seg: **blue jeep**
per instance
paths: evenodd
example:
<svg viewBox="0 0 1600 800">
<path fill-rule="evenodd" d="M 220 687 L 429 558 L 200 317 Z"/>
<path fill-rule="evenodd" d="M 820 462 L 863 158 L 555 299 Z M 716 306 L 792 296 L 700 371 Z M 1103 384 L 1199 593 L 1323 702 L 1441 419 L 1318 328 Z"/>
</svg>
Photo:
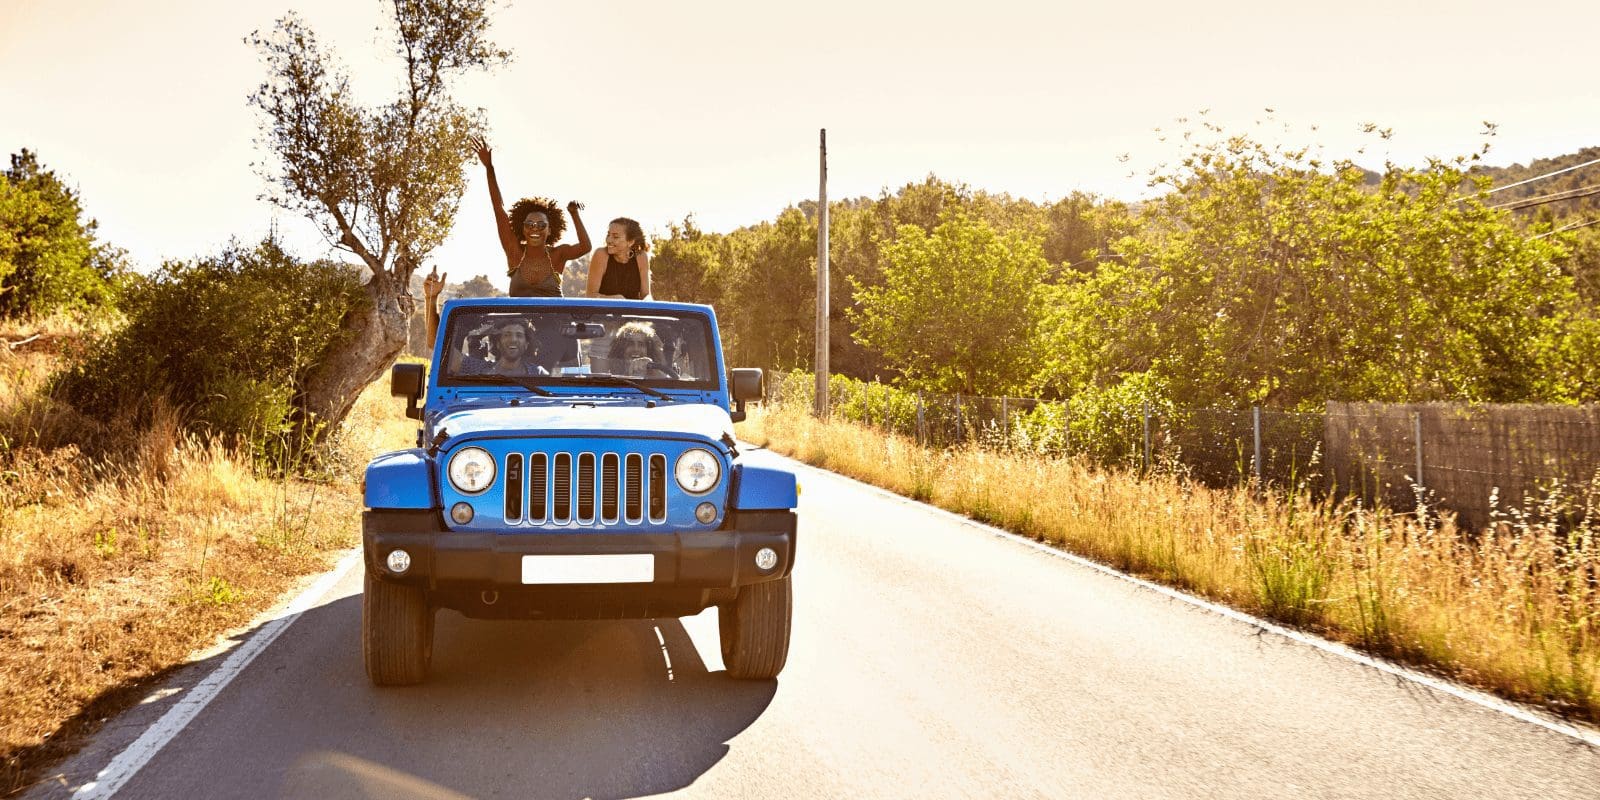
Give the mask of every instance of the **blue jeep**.
<svg viewBox="0 0 1600 800">
<path fill-rule="evenodd" d="M 365 564 L 362 628 L 364 661 L 375 685 L 413 684 L 424 680 L 430 661 L 435 610 L 448 607 L 474 619 L 658 618 L 690 615 L 718 606 L 722 655 L 733 678 L 775 678 L 787 660 L 792 601 L 790 577 L 795 552 L 797 484 L 793 473 L 743 463 L 731 424 L 744 418 L 744 403 L 762 397 L 762 371 L 724 368 L 714 311 L 705 305 L 581 299 L 483 298 L 445 303 L 430 371 L 405 363 L 393 367 L 391 393 L 408 398 L 408 415 L 422 421 L 416 448 L 382 455 L 368 465 L 364 481 L 363 541 Z"/>
</svg>

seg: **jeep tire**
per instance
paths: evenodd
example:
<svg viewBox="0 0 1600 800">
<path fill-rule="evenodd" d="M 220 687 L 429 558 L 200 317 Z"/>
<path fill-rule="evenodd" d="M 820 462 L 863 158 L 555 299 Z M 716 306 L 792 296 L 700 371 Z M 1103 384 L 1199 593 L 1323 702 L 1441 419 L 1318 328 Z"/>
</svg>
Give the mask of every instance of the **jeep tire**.
<svg viewBox="0 0 1600 800">
<path fill-rule="evenodd" d="M 425 593 L 421 588 L 377 580 L 369 571 L 365 576 L 362 612 L 363 653 L 366 670 L 372 683 L 378 686 L 396 686 L 417 684 L 425 679 L 431 658 L 435 610 L 429 606 Z"/>
<path fill-rule="evenodd" d="M 790 637 L 792 604 L 791 577 L 787 576 L 780 579 L 740 587 L 735 600 L 719 607 L 719 622 L 721 646 L 724 663 L 730 676 L 737 679 L 766 680 L 775 678 L 785 666 Z"/>
</svg>

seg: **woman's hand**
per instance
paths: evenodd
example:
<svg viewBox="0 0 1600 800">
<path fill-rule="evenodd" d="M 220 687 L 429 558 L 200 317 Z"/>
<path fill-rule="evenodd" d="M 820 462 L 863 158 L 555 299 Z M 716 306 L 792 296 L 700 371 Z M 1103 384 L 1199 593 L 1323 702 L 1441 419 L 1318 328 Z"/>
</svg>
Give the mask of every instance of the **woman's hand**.
<svg viewBox="0 0 1600 800">
<path fill-rule="evenodd" d="M 482 165 L 487 168 L 492 168 L 492 153 L 485 137 L 476 135 L 468 135 L 468 141 L 473 147 Z"/>
<path fill-rule="evenodd" d="M 433 302 L 440 294 L 446 283 L 447 275 L 439 276 L 436 265 L 431 272 L 424 278 L 423 285 L 424 299 L 431 306 Z"/>
<path fill-rule="evenodd" d="M 568 202 L 566 208 L 570 216 L 571 215 L 576 216 L 578 212 L 584 207 L 583 204 L 575 200 Z"/>
</svg>

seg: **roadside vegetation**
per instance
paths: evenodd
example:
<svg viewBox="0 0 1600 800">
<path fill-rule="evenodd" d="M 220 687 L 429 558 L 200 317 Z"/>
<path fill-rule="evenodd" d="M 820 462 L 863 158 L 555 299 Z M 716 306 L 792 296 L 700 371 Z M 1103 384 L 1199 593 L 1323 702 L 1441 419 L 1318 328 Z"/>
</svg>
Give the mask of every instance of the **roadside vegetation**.
<svg viewBox="0 0 1600 800">
<path fill-rule="evenodd" d="M 1457 529 L 1450 519 L 1343 503 L 1314 502 L 1306 491 L 1262 492 L 1253 486 L 1214 490 L 1174 476 L 1095 467 L 1087 460 L 960 447 L 938 450 L 920 446 L 913 440 L 848 422 L 816 420 L 804 407 L 782 406 L 755 409 L 739 436 L 807 462 L 1088 557 L 1101 563 L 1495 692 L 1574 718 L 1600 723 L 1600 540 L 1600 476 L 1583 497 L 1552 497 L 1541 510 L 1501 518 L 1491 530 L 1473 534 Z M 1554 524 L 1574 507 L 1581 513 L 1576 527 Z"/>
<path fill-rule="evenodd" d="M 1587 403 L 1600 399 L 1600 228 L 1592 224 L 1593 198 L 1529 205 L 1515 203 L 1519 190 L 1547 191 L 1542 181 L 1494 194 L 1494 187 L 1580 162 L 1581 154 L 1506 168 L 1485 167 L 1488 149 L 1411 166 L 1382 160 L 1389 131 L 1370 129 L 1371 167 L 1306 146 L 1276 146 L 1198 120 L 1180 120 L 1181 152 L 1147 173 L 1154 196 L 1136 204 L 1078 193 L 1046 203 L 978 190 L 934 177 L 871 196 L 830 202 L 831 372 L 933 393 L 1105 402 L 1300 411 L 1321 410 L 1326 401 Z M 716 304 L 731 364 L 813 372 L 816 247 L 816 204 L 802 202 L 771 219 L 726 233 L 702 231 L 688 218 L 656 238 L 653 287 L 658 298 Z M 1595 183 L 1600 163 L 1557 176 L 1563 182 Z"/>
<path fill-rule="evenodd" d="M 374 452 L 403 447 L 412 429 L 379 384 L 361 397 L 348 425 L 295 471 L 262 457 L 266 440 L 213 436 L 186 411 L 159 397 L 101 417 L 84 414 L 49 394 L 63 364 L 94 351 L 89 342 L 109 334 L 109 323 L 61 315 L 39 321 L 0 323 L 0 339 L 22 346 L 0 345 L 0 795 L 8 795 L 39 776 L 34 771 L 73 750 L 108 717 L 141 699 L 164 673 L 274 603 L 302 577 L 326 571 L 336 556 L 359 543 L 359 468 Z"/>
</svg>

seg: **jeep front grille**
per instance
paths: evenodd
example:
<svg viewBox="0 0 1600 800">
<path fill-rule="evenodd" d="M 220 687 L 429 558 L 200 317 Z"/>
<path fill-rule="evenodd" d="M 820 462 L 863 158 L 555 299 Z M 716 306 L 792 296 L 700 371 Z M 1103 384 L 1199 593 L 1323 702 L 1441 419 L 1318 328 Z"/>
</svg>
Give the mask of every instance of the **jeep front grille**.
<svg viewBox="0 0 1600 800">
<path fill-rule="evenodd" d="M 616 453 L 605 453 L 601 459 L 601 510 L 600 515 L 602 523 L 615 523 L 618 518 L 618 493 L 619 471 L 618 466 L 619 458 Z"/>
<path fill-rule="evenodd" d="M 572 514 L 571 490 L 572 484 L 572 456 L 567 453 L 557 453 L 554 459 L 554 467 L 552 504 L 554 508 L 553 521 L 560 523 L 570 522 Z"/>
<path fill-rule="evenodd" d="M 628 486 L 633 487 L 643 486 L 643 458 L 640 454 L 630 453 L 625 457 L 626 469 L 626 481 Z M 643 503 L 640 493 L 636 491 L 630 491 L 626 493 L 624 514 L 626 522 L 635 523 L 642 521 L 643 511 Z"/>
<path fill-rule="evenodd" d="M 505 518 L 507 522 L 517 522 L 522 518 L 524 492 L 523 459 L 522 454 L 514 454 L 507 455 L 505 471 L 506 480 L 505 503 Z"/>
<path fill-rule="evenodd" d="M 559 452 L 549 453 L 509 454 L 505 461 L 505 521 L 509 524 L 567 524 L 592 525 L 658 523 L 666 521 L 667 457 L 661 453 Z"/>
</svg>

